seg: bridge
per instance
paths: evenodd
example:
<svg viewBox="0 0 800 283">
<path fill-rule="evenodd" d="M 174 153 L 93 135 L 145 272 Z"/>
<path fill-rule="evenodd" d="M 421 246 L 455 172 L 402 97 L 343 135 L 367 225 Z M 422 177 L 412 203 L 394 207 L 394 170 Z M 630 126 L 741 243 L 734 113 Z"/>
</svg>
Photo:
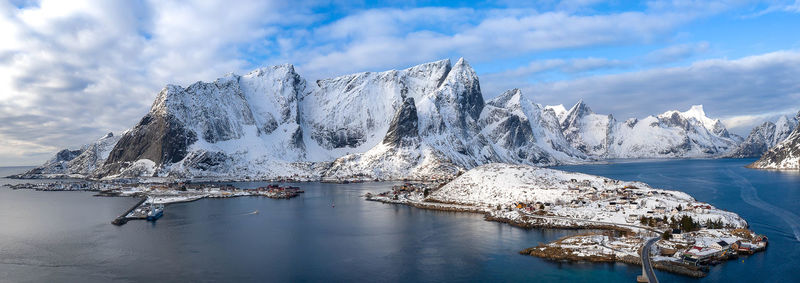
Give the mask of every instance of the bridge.
<svg viewBox="0 0 800 283">
<path fill-rule="evenodd" d="M 653 270 L 652 265 L 650 259 L 650 252 L 652 245 L 659 240 L 659 237 L 654 237 L 647 240 L 644 245 L 640 254 L 642 262 L 642 275 L 637 277 L 637 281 L 640 282 L 658 283 L 658 279 L 657 279 Z"/>
</svg>

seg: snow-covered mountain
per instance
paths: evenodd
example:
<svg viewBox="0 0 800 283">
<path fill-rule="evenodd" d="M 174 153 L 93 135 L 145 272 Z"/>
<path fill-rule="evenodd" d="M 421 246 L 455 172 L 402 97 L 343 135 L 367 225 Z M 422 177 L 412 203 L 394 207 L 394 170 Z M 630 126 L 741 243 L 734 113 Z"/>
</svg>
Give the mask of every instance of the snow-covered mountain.
<svg viewBox="0 0 800 283">
<path fill-rule="evenodd" d="M 795 127 L 793 131 L 783 140 L 763 154 L 760 159 L 747 166 L 751 168 L 789 170 L 800 170 L 800 127 Z"/>
<path fill-rule="evenodd" d="M 565 115 L 561 123 L 562 131 L 573 147 L 591 156 L 606 157 L 608 153 L 609 140 L 612 136 L 612 129 L 616 122 L 612 115 L 602 115 L 594 113 L 581 99 Z"/>
<path fill-rule="evenodd" d="M 31 171 L 29 175 L 72 174 L 79 177 L 114 178 L 143 176 L 196 177 L 235 179 L 292 178 L 306 180 L 333 179 L 424 179 L 449 176 L 485 164 L 498 162 L 542 166 L 579 163 L 605 158 L 670 157 L 702 157 L 718 155 L 738 143 L 718 120 L 708 119 L 699 105 L 686 112 L 670 111 L 660 115 L 619 123 L 610 115 L 595 114 L 582 100 L 568 111 L 562 106 L 542 106 L 533 102 L 517 89 L 510 90 L 488 101 L 484 100 L 478 76 L 465 60 L 460 59 L 454 64 L 447 60 L 426 63 L 403 70 L 358 73 L 308 83 L 290 64 L 261 68 L 244 75 L 229 74 L 212 82 L 198 82 L 186 87 L 168 85 L 159 92 L 149 112 L 131 129 L 119 136 L 110 136 L 80 151 L 62 151 L 48 163 Z"/>
<path fill-rule="evenodd" d="M 81 153 L 64 152 L 51 163 L 59 163 L 62 171 L 77 172 L 85 176 L 106 178 L 144 176 L 235 178 L 264 178 L 290 177 L 299 179 L 344 178 L 419 179 L 452 174 L 486 163 L 501 162 L 547 165 L 582 162 L 587 156 L 571 147 L 561 132 L 556 114 L 526 99 L 519 90 L 509 91 L 487 103 L 483 98 L 478 77 L 466 61 L 460 58 L 454 65 L 448 60 L 426 63 L 403 70 L 359 73 L 308 83 L 288 64 L 259 69 L 242 76 L 229 74 L 212 82 L 197 82 L 185 88 L 170 84 L 159 92 L 149 112 L 131 129 L 118 137 L 94 167 L 72 168 L 66 161 Z"/>
<path fill-rule="evenodd" d="M 15 176 L 21 178 L 58 178 L 83 177 L 90 174 L 99 168 L 103 166 L 112 149 L 120 137 L 116 136 L 112 133 L 109 133 L 92 143 L 83 146 L 79 149 L 75 150 L 65 149 L 60 151 L 52 158 L 42 165 L 22 174 Z"/>
<path fill-rule="evenodd" d="M 602 115 L 594 113 L 583 101 L 579 102 L 569 110 L 561 123 L 564 134 L 573 146 L 590 156 L 605 158 L 641 158 L 710 157 L 719 155 L 729 150 L 740 142 L 737 137 L 730 134 L 722 123 L 717 119 L 709 119 L 700 105 L 693 106 L 687 112 L 669 111 L 657 116 L 649 116 L 642 119 L 631 118 L 623 122 L 616 121 L 612 115 Z"/>
<path fill-rule="evenodd" d="M 745 140 L 741 144 L 725 155 L 726 157 L 739 158 L 760 157 L 768 150 L 787 138 L 792 131 L 796 128 L 800 119 L 800 112 L 794 117 L 781 116 L 775 123 L 768 121 L 754 128 Z"/>
</svg>

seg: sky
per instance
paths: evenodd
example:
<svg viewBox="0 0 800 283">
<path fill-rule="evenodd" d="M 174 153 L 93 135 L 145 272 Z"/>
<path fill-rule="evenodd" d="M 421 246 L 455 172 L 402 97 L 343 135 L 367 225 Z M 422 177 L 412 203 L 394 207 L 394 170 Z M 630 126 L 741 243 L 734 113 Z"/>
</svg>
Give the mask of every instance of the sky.
<svg viewBox="0 0 800 283">
<path fill-rule="evenodd" d="M 701 103 L 709 117 L 720 118 L 731 131 L 745 137 L 754 125 L 798 112 L 800 103 L 800 1 L 606 1 L 584 0 L 558 1 L 254 1 L 0 1 L 0 166 L 37 165 L 52 157 L 61 148 L 77 148 L 110 132 L 119 133 L 132 127 L 147 112 L 158 91 L 168 84 L 188 85 L 197 81 L 210 81 L 231 72 L 242 74 L 259 67 L 289 63 L 308 81 L 356 72 L 401 69 L 430 61 L 465 58 L 478 73 L 484 97 L 488 99 L 508 89 L 520 88 L 527 97 L 543 105 L 563 104 L 568 108 L 582 98 L 596 113 L 612 114 L 619 120 L 658 114 L 670 110 L 684 110 Z"/>
</svg>

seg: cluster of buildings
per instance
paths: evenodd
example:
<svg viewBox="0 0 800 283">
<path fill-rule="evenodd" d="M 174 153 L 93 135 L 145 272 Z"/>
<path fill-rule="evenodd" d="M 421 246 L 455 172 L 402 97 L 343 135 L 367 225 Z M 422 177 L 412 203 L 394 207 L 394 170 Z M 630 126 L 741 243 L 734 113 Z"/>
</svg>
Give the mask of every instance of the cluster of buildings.
<svg viewBox="0 0 800 283">
<path fill-rule="evenodd" d="M 288 199 L 289 198 L 295 197 L 300 193 L 305 193 L 299 187 L 291 186 L 282 187 L 277 185 L 272 184 L 265 187 L 260 187 L 254 190 L 260 195 L 272 198 Z"/>
<path fill-rule="evenodd" d="M 679 257 L 685 263 L 696 265 L 704 265 L 713 264 L 719 261 L 737 257 L 740 254 L 752 254 L 758 251 L 764 250 L 768 244 L 768 240 L 766 236 L 761 235 L 757 235 L 750 241 L 724 237 L 722 238 L 701 237 L 695 238 L 693 244 L 688 248 L 680 253 Z"/>
<path fill-rule="evenodd" d="M 724 260 L 736 258 L 740 255 L 750 255 L 756 252 L 765 250 L 768 244 L 768 240 L 766 236 L 755 234 L 749 231 L 741 232 L 745 230 L 740 229 L 740 234 L 732 233 L 733 230 L 723 230 L 698 232 L 683 232 L 679 229 L 671 229 L 671 238 L 667 241 L 660 242 L 660 255 L 670 257 L 682 263 L 695 266 L 704 266 L 714 264 Z"/>
<path fill-rule="evenodd" d="M 401 196 L 408 195 L 416 193 L 423 198 L 427 196 L 433 189 L 431 185 L 422 183 L 409 183 L 407 182 L 400 185 L 393 186 L 391 191 L 382 192 L 377 195 L 383 197 L 389 197 L 394 200 L 397 200 Z M 371 196 L 371 194 L 368 195 Z"/>
<path fill-rule="evenodd" d="M 9 187 L 14 190 L 19 189 L 27 189 L 41 191 L 103 191 L 117 186 L 105 183 L 95 182 L 77 181 L 79 182 L 58 182 L 36 183 L 30 183 L 7 185 Z"/>
</svg>

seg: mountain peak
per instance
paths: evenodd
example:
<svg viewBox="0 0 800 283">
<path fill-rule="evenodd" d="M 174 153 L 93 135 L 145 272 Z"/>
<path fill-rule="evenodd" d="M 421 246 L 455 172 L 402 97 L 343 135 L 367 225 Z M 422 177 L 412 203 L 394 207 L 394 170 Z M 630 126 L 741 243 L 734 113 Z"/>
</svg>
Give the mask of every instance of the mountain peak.
<svg viewBox="0 0 800 283">
<path fill-rule="evenodd" d="M 690 109 L 684 112 L 679 113 L 684 119 L 688 119 L 693 118 L 702 124 L 706 129 L 715 133 L 720 133 L 724 130 L 724 125 L 717 119 L 712 119 L 707 116 L 702 105 L 693 105 Z"/>
<path fill-rule="evenodd" d="M 497 107 L 506 107 L 511 106 L 508 104 L 513 104 L 520 105 L 522 99 L 524 99 L 522 95 L 521 90 L 517 88 L 513 88 L 515 89 L 508 90 L 504 92 L 500 95 L 494 98 L 487 102 L 487 104 Z"/>
<path fill-rule="evenodd" d="M 568 111 L 568 116 L 574 116 L 572 115 L 582 116 L 588 114 L 594 114 L 590 107 L 588 107 L 582 98 Z"/>
<path fill-rule="evenodd" d="M 295 73 L 295 69 L 293 65 L 288 63 L 284 63 L 286 64 L 274 65 L 275 66 L 262 67 L 255 69 L 247 73 L 245 76 L 250 77 L 258 77 L 273 73 L 275 71 L 281 70 L 285 73 Z"/>
<path fill-rule="evenodd" d="M 463 57 L 461 57 L 457 60 L 456 65 L 469 65 Z"/>
<path fill-rule="evenodd" d="M 706 115 L 704 111 L 703 105 L 694 105 L 687 111 L 682 113 L 689 115 L 696 117 L 706 117 Z"/>
</svg>

